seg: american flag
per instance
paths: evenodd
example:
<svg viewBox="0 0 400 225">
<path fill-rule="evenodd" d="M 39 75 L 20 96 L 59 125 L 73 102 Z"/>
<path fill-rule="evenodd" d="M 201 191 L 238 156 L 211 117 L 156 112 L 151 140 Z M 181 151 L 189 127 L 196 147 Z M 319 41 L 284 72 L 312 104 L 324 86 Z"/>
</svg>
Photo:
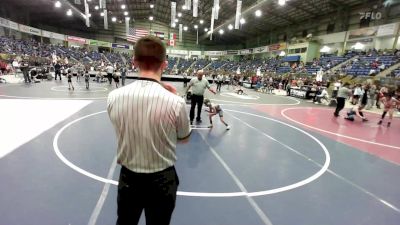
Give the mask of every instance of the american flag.
<svg viewBox="0 0 400 225">
<path fill-rule="evenodd" d="M 149 32 L 146 30 L 139 28 L 129 28 L 129 34 L 127 36 L 127 41 L 133 42 L 137 42 L 137 40 L 138 40 L 142 37 L 147 36 L 145 35 L 149 35 Z"/>
</svg>

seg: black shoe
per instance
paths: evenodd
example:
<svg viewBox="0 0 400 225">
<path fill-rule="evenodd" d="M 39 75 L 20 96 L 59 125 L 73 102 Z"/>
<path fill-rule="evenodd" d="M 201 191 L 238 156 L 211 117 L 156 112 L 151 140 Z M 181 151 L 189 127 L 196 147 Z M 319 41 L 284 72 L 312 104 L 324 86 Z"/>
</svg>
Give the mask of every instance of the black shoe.
<svg viewBox="0 0 400 225">
<path fill-rule="evenodd" d="M 196 119 L 197 124 L 198 123 L 202 123 L 202 120 L 200 119 Z"/>
<path fill-rule="evenodd" d="M 388 122 L 387 127 L 390 127 L 391 126 L 391 122 Z"/>
<path fill-rule="evenodd" d="M 193 121 L 190 121 L 190 125 L 193 125 Z"/>
<path fill-rule="evenodd" d="M 339 117 L 339 114 L 334 113 L 335 118 L 336 117 Z"/>
<path fill-rule="evenodd" d="M 381 125 L 382 124 L 382 120 L 378 122 L 378 125 Z"/>
</svg>

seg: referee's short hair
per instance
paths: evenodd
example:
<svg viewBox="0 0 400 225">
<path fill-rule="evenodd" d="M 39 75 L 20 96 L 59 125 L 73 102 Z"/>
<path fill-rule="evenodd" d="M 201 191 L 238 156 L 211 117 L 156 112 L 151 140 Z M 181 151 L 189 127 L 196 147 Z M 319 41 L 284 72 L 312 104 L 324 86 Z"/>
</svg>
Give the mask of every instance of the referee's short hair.
<svg viewBox="0 0 400 225">
<path fill-rule="evenodd" d="M 166 50 L 165 46 L 162 41 L 158 37 L 148 35 L 138 40 L 135 46 L 134 55 L 134 60 L 137 64 L 140 69 L 147 70 L 151 70 L 155 71 L 159 69 L 161 65 L 166 59 Z"/>
</svg>

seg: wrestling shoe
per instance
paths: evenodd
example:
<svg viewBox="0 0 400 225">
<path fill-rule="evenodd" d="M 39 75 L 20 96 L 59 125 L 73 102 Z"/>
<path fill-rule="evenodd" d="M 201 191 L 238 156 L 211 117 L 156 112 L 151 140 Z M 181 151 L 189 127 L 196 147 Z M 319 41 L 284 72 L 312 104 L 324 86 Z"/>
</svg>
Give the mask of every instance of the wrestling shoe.
<svg viewBox="0 0 400 225">
<path fill-rule="evenodd" d="M 381 119 L 378 123 L 378 125 L 381 125 L 382 124 L 382 120 Z"/>
<path fill-rule="evenodd" d="M 391 122 L 388 122 L 387 127 L 390 127 L 391 126 Z"/>
<path fill-rule="evenodd" d="M 226 130 L 230 130 L 230 126 L 228 126 L 227 125 Z"/>
</svg>

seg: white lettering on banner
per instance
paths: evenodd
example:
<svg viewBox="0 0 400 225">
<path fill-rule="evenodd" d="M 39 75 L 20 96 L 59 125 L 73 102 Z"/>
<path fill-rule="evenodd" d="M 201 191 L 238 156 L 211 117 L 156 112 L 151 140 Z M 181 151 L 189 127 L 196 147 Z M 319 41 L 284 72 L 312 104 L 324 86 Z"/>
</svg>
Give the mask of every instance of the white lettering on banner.
<svg viewBox="0 0 400 225">
<path fill-rule="evenodd" d="M 50 32 L 48 31 L 42 30 L 42 36 L 45 37 L 56 39 L 61 40 L 65 40 L 65 35 L 57 33 Z"/>
<path fill-rule="evenodd" d="M 377 34 L 377 36 L 386 36 L 395 35 L 399 26 L 399 23 L 391 23 L 393 24 L 388 24 L 379 26 Z"/>
<path fill-rule="evenodd" d="M 242 49 L 244 50 L 240 50 L 239 53 L 241 55 L 251 54 L 252 53 L 252 49 Z"/>
<path fill-rule="evenodd" d="M 36 35 L 40 35 L 39 36 L 41 35 L 41 30 L 36 28 L 31 27 L 20 24 L 19 25 L 19 30 L 22 32 L 28 33 Z"/>
<path fill-rule="evenodd" d="M 382 13 L 380 12 L 363 12 L 359 13 L 360 15 L 360 20 L 367 19 L 376 20 L 380 20 L 382 17 Z"/>
<path fill-rule="evenodd" d="M 67 41 L 74 42 L 82 44 L 86 44 L 86 39 L 78 37 L 70 36 L 68 36 L 67 39 Z"/>
</svg>

